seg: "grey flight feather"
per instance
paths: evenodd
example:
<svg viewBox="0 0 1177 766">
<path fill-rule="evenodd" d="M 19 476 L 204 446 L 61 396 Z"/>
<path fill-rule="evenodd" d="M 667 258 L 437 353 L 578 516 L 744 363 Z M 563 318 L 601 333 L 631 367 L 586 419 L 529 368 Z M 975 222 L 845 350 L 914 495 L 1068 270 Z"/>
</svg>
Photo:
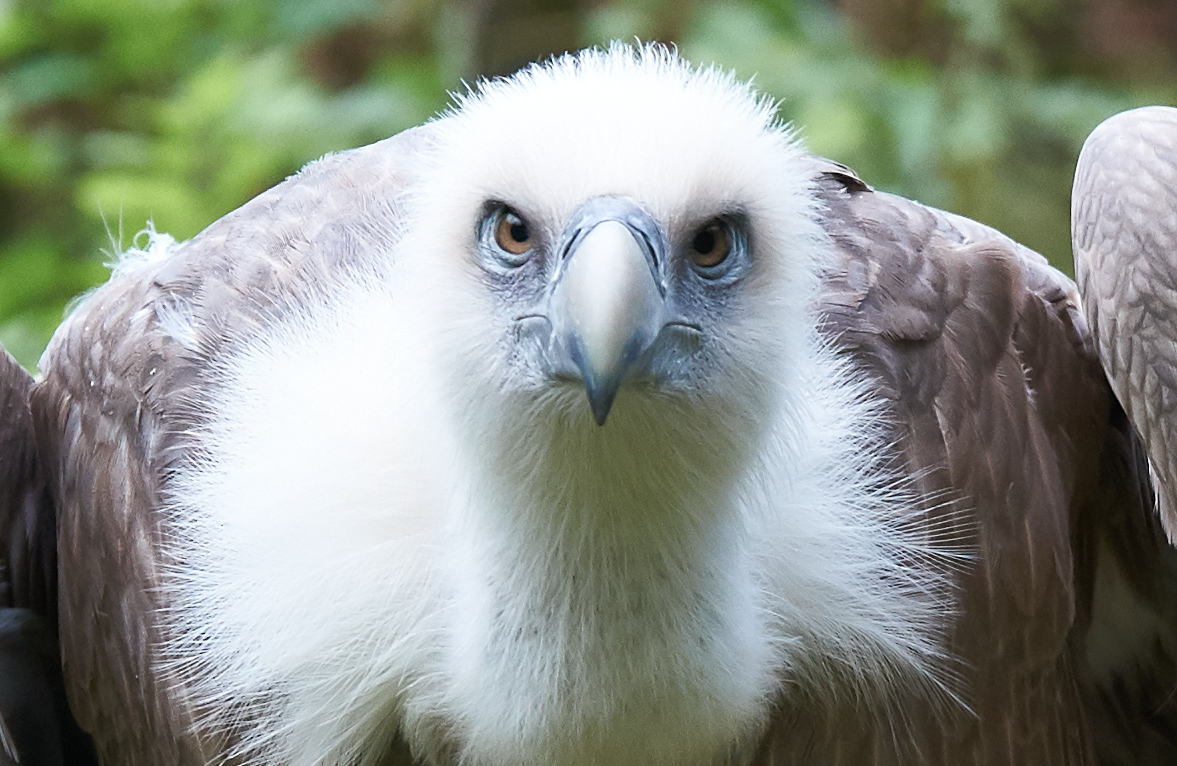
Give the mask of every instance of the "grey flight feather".
<svg viewBox="0 0 1177 766">
<path fill-rule="evenodd" d="M 1072 201 L 1072 230 L 1076 275 L 1084 296 L 1084 307 L 1098 344 L 1104 367 L 1116 393 L 1142 437 L 1162 491 L 1158 496 L 1159 513 L 1171 540 L 1177 540 L 1177 398 L 1177 108 L 1152 106 L 1121 113 L 1099 125 L 1085 142 L 1076 170 Z"/>
</svg>

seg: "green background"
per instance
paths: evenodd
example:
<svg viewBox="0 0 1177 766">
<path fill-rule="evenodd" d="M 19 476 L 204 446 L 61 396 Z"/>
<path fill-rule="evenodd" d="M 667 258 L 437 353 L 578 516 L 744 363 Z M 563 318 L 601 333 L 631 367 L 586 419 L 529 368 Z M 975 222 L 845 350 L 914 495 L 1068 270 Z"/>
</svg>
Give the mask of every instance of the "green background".
<svg viewBox="0 0 1177 766">
<path fill-rule="evenodd" d="M 1169 0 L 876 0 L 570 2 L 473 0 L 445 3 L 345 0 L 286 3 L 269 0 L 0 0 L 0 342 L 31 370 L 71 297 L 106 278 L 107 263 L 149 222 L 181 240 L 326 152 L 368 143 L 421 122 L 448 104 L 448 93 L 479 76 L 508 73 L 529 60 L 618 38 L 674 42 L 688 59 L 731 69 L 781 101 L 781 116 L 796 123 L 811 149 L 851 165 L 872 185 L 985 221 L 1044 253 L 1059 267 L 1070 271 L 1068 217 L 1071 174 L 1082 139 L 1103 118 L 1134 105 L 1177 102 L 1177 4 Z"/>
</svg>

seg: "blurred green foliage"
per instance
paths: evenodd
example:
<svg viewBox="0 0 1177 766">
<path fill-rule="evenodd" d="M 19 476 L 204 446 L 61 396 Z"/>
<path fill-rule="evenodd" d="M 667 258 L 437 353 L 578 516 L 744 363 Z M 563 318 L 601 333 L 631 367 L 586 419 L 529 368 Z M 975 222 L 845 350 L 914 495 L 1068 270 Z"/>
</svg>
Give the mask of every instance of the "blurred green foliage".
<svg viewBox="0 0 1177 766">
<path fill-rule="evenodd" d="M 31 369 L 71 297 L 104 279 L 109 261 L 149 222 L 182 240 L 323 153 L 368 143 L 423 121 L 447 105 L 449 91 L 482 74 L 500 74 L 544 55 L 616 39 L 673 41 L 690 60 L 729 68 L 781 101 L 781 117 L 795 122 L 811 149 L 855 167 L 870 184 L 992 223 L 1069 270 L 1068 201 L 1073 162 L 1085 134 L 1103 118 L 1133 105 L 1177 102 L 1177 11 L 1168 0 L 735 0 L 718 4 L 695 0 L 470 0 L 437 4 L 420 0 L 119 0 L 0 0 L 0 341 Z"/>
</svg>

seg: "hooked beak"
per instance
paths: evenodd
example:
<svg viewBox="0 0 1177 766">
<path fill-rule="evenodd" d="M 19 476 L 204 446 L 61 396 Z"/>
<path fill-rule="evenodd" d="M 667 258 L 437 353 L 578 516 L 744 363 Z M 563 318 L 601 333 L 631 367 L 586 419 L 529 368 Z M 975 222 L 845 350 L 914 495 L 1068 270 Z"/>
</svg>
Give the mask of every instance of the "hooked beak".
<svg viewBox="0 0 1177 766">
<path fill-rule="evenodd" d="M 599 198 L 588 203 L 574 217 L 565 237 L 567 244 L 548 307 L 555 342 L 580 373 L 596 424 L 603 426 L 623 382 L 657 337 L 664 322 L 665 291 L 659 265 L 664 260 L 663 234 L 649 215 L 632 201 L 616 198 Z"/>
</svg>

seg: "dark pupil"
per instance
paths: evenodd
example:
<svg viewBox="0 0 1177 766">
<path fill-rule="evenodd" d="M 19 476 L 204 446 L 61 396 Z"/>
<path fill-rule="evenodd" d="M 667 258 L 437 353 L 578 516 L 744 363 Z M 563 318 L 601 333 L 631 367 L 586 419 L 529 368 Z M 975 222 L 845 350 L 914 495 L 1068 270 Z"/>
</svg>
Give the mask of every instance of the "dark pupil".
<svg viewBox="0 0 1177 766">
<path fill-rule="evenodd" d="M 712 252 L 716 245 L 716 240 L 714 232 L 710 227 L 700 232 L 695 238 L 693 242 L 693 246 L 696 251 L 702 254 L 706 254 Z"/>
<path fill-rule="evenodd" d="M 527 225 L 520 221 L 511 222 L 509 232 L 512 239 L 516 242 L 521 243 L 526 242 L 529 238 L 529 231 Z"/>
</svg>

